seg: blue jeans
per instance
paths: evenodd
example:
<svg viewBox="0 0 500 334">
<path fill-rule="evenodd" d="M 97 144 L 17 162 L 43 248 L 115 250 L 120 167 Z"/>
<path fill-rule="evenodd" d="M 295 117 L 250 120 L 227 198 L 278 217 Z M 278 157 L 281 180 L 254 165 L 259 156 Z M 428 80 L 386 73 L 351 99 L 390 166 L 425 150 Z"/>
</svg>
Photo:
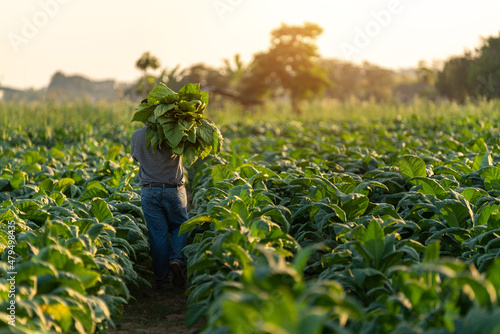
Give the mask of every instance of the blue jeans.
<svg viewBox="0 0 500 334">
<path fill-rule="evenodd" d="M 181 265 L 185 265 L 185 260 L 182 251 L 186 244 L 187 236 L 187 232 L 179 236 L 179 231 L 180 225 L 188 219 L 187 210 L 187 197 L 185 187 L 176 188 L 146 187 L 141 188 L 141 203 L 147 226 L 149 233 L 150 245 L 152 257 L 153 267 L 156 282 L 159 286 L 167 284 L 170 280 L 168 276 L 171 261 L 178 261 Z M 168 235 L 171 234 L 170 241 Z"/>
</svg>

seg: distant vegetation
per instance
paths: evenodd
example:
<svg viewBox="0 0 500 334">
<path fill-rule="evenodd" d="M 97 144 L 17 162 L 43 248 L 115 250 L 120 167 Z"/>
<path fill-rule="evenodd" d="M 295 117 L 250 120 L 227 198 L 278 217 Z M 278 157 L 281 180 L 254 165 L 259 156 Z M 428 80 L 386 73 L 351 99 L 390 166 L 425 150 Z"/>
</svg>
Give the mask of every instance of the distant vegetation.
<svg viewBox="0 0 500 334">
<path fill-rule="evenodd" d="M 0 100 L 21 100 L 28 101 L 48 99 L 52 101 L 72 101 L 84 99 L 90 102 L 124 100 L 139 101 L 160 81 L 176 91 L 187 83 L 200 83 L 202 89 L 211 92 L 211 104 L 218 108 L 234 100 L 244 109 L 253 109 L 258 105 L 271 100 L 289 101 L 294 111 L 300 113 L 306 100 L 317 99 L 333 99 L 341 101 L 353 101 L 400 102 L 407 103 L 419 97 L 433 101 L 448 100 L 464 103 L 468 100 L 499 98 L 500 94 L 500 36 L 483 38 L 480 46 L 475 51 L 451 57 L 441 62 L 435 60 L 431 63 L 422 60 L 414 68 L 399 70 L 382 67 L 366 61 L 360 64 L 333 58 L 323 58 L 318 52 L 315 40 L 324 30 L 318 25 L 311 22 L 296 26 L 284 24 L 271 32 L 271 42 L 268 50 L 256 53 L 250 63 L 244 64 L 239 55 L 224 59 L 222 66 L 216 67 L 202 63 L 194 64 L 186 68 L 178 66 L 161 68 L 161 60 L 147 51 L 136 61 L 135 67 L 143 73 L 135 83 L 119 84 L 113 80 L 95 81 L 78 75 L 68 76 L 60 72 L 54 74 L 47 89 L 36 91 L 19 91 L 0 87 Z"/>
</svg>

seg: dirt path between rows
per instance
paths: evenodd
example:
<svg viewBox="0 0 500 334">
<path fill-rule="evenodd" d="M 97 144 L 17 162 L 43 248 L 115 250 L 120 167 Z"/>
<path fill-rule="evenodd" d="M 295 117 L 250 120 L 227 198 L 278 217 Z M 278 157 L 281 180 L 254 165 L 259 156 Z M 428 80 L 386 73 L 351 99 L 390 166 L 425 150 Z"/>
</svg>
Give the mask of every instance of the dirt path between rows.
<svg viewBox="0 0 500 334">
<path fill-rule="evenodd" d="M 112 334 L 190 334 L 194 333 L 201 328 L 201 324 L 188 329 L 185 323 L 185 316 L 187 305 L 187 298 L 184 289 L 171 287 L 170 289 L 160 292 L 153 288 L 145 286 L 139 287 L 129 287 L 131 294 L 136 300 L 131 299 L 127 305 L 124 305 L 123 318 L 115 323 L 117 328 L 108 330 Z"/>
</svg>

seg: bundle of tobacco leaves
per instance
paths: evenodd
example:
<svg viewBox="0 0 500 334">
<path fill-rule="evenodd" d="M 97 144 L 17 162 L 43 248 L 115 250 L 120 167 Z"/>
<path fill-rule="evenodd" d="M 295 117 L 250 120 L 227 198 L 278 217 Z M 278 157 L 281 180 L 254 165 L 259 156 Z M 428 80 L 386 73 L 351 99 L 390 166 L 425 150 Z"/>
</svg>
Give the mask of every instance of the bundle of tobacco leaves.
<svg viewBox="0 0 500 334">
<path fill-rule="evenodd" d="M 188 166 L 192 165 L 197 160 L 206 158 L 212 151 L 215 156 L 221 149 L 223 138 L 219 129 L 208 119 L 203 115 L 208 103 L 208 92 L 202 92 L 198 84 L 191 83 L 187 84 L 176 93 L 160 81 L 148 95 L 147 101 L 140 104 L 131 121 L 147 123 L 146 142 L 146 147 L 151 147 L 154 152 L 166 145 L 174 154 L 181 155 Z"/>
</svg>

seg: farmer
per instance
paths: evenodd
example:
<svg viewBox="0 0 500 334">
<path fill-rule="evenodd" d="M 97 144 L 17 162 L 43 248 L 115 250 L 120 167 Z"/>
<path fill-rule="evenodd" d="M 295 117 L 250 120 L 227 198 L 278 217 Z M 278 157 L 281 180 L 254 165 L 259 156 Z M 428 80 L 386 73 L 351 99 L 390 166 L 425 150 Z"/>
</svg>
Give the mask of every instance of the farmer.
<svg viewBox="0 0 500 334">
<path fill-rule="evenodd" d="M 149 233 L 153 267 L 157 288 L 161 290 L 167 287 L 170 283 L 169 272 L 172 272 L 172 282 L 175 287 L 182 287 L 186 284 L 184 271 L 185 261 L 182 250 L 186 244 L 187 234 L 179 235 L 179 229 L 182 223 L 188 219 L 187 212 L 187 197 L 184 185 L 184 175 L 181 156 L 173 154 L 168 147 L 164 145 L 154 153 L 150 147 L 146 150 L 146 132 L 148 123 L 144 127 L 134 132 L 131 138 L 131 156 L 140 163 L 139 176 L 141 187 L 141 204 Z"/>
</svg>

